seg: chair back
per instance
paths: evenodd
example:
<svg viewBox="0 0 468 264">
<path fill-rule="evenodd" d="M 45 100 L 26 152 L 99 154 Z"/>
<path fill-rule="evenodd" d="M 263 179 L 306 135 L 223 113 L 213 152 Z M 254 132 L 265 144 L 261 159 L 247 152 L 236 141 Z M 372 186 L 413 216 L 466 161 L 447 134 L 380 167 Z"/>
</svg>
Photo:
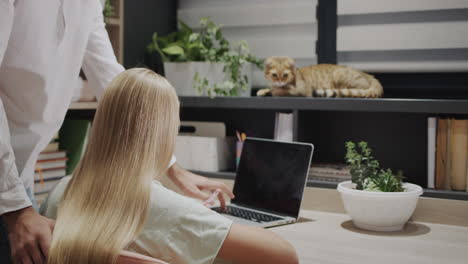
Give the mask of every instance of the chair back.
<svg viewBox="0 0 468 264">
<path fill-rule="evenodd" d="M 117 264 L 168 264 L 168 263 L 158 259 L 153 258 L 140 254 L 124 250 L 123 250 L 120 254 L 117 261 Z"/>
</svg>

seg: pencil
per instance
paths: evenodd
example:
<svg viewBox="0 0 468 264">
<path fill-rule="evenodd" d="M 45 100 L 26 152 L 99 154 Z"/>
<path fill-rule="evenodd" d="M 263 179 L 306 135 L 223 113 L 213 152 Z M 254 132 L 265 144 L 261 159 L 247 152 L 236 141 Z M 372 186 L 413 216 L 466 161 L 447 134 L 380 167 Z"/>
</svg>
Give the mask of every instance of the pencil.
<svg viewBox="0 0 468 264">
<path fill-rule="evenodd" d="M 237 130 L 236 131 L 236 135 L 238 139 L 238 141 L 242 141 L 242 140 L 241 136 Z"/>
<path fill-rule="evenodd" d="M 203 205 L 206 206 L 211 205 L 209 204 L 213 203 L 214 199 L 219 195 L 220 191 L 219 189 L 216 189 L 211 195 L 208 199 L 203 202 Z"/>
</svg>

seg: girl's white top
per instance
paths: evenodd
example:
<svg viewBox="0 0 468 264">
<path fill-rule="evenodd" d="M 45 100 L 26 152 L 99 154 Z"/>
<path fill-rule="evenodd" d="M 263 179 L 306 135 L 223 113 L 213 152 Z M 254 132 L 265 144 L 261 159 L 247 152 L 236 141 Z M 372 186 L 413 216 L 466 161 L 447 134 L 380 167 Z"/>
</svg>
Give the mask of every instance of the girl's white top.
<svg viewBox="0 0 468 264">
<path fill-rule="evenodd" d="M 165 261 L 172 264 L 180 264 L 184 263 L 199 264 L 207 264 L 215 262 L 219 263 L 224 261 L 216 258 L 217 254 L 225 239 L 230 229 L 232 221 L 202 205 L 199 201 L 180 195 L 166 188 L 156 181 L 153 181 L 151 187 L 151 201 L 150 211 L 142 232 L 133 243 L 129 244 L 128 250 L 151 256 Z M 57 215 L 57 208 L 67 185 L 71 177 L 65 177 L 58 184 L 41 207 L 41 214 L 52 219 L 56 219 Z"/>
</svg>

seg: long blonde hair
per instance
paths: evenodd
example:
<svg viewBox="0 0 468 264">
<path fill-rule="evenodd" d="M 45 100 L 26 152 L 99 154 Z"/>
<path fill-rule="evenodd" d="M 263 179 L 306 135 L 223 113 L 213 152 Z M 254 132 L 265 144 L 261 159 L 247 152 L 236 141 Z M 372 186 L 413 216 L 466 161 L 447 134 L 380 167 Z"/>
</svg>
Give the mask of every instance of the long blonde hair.
<svg viewBox="0 0 468 264">
<path fill-rule="evenodd" d="M 179 102 L 174 89 L 166 79 L 147 69 L 135 68 L 122 73 L 115 78 L 105 92 L 96 113 L 88 145 L 84 155 L 66 189 L 58 210 L 58 214 L 47 264 L 107 264 L 116 262 L 119 251 L 131 242 L 142 229 L 149 210 L 150 190 L 151 179 L 162 175 L 167 169 L 172 155 L 179 124 Z"/>
</svg>

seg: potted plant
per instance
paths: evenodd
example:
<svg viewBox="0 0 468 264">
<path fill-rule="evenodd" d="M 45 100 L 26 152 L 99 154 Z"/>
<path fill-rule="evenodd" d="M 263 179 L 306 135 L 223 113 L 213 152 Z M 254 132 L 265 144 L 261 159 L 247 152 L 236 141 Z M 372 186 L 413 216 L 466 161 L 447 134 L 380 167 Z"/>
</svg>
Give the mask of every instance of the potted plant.
<svg viewBox="0 0 468 264">
<path fill-rule="evenodd" d="M 103 14 L 105 18 L 112 17 L 116 15 L 115 12 L 114 8 L 110 1 L 111 0 L 105 0 L 103 10 Z"/>
<path fill-rule="evenodd" d="M 149 53 L 157 53 L 162 59 L 164 63 L 164 70 L 166 78 L 174 85 L 179 95 L 207 95 L 211 97 L 217 96 L 250 96 L 252 68 L 252 64 L 260 68 L 264 67 L 262 61 L 251 55 L 247 44 L 244 40 L 234 46 L 230 45 L 229 41 L 224 38 L 220 27 L 207 18 L 200 19 L 200 31 L 196 32 L 183 22 L 179 20 L 179 30 L 162 37 L 155 33 L 153 35 L 152 42 L 146 47 Z"/>
<path fill-rule="evenodd" d="M 373 158 L 371 150 L 366 142 L 359 142 L 357 145 L 353 142 L 346 142 L 347 151 L 346 156 L 346 160 L 350 168 L 352 180 L 340 183 L 337 188 L 341 195 L 346 211 L 351 218 L 355 226 L 359 228 L 374 231 L 396 231 L 402 229 L 413 213 L 416 207 L 419 197 L 423 192 L 420 186 L 413 184 L 402 182 L 403 176 L 401 172 L 395 174 L 389 169 L 385 170 L 380 168 L 379 162 Z"/>
</svg>

